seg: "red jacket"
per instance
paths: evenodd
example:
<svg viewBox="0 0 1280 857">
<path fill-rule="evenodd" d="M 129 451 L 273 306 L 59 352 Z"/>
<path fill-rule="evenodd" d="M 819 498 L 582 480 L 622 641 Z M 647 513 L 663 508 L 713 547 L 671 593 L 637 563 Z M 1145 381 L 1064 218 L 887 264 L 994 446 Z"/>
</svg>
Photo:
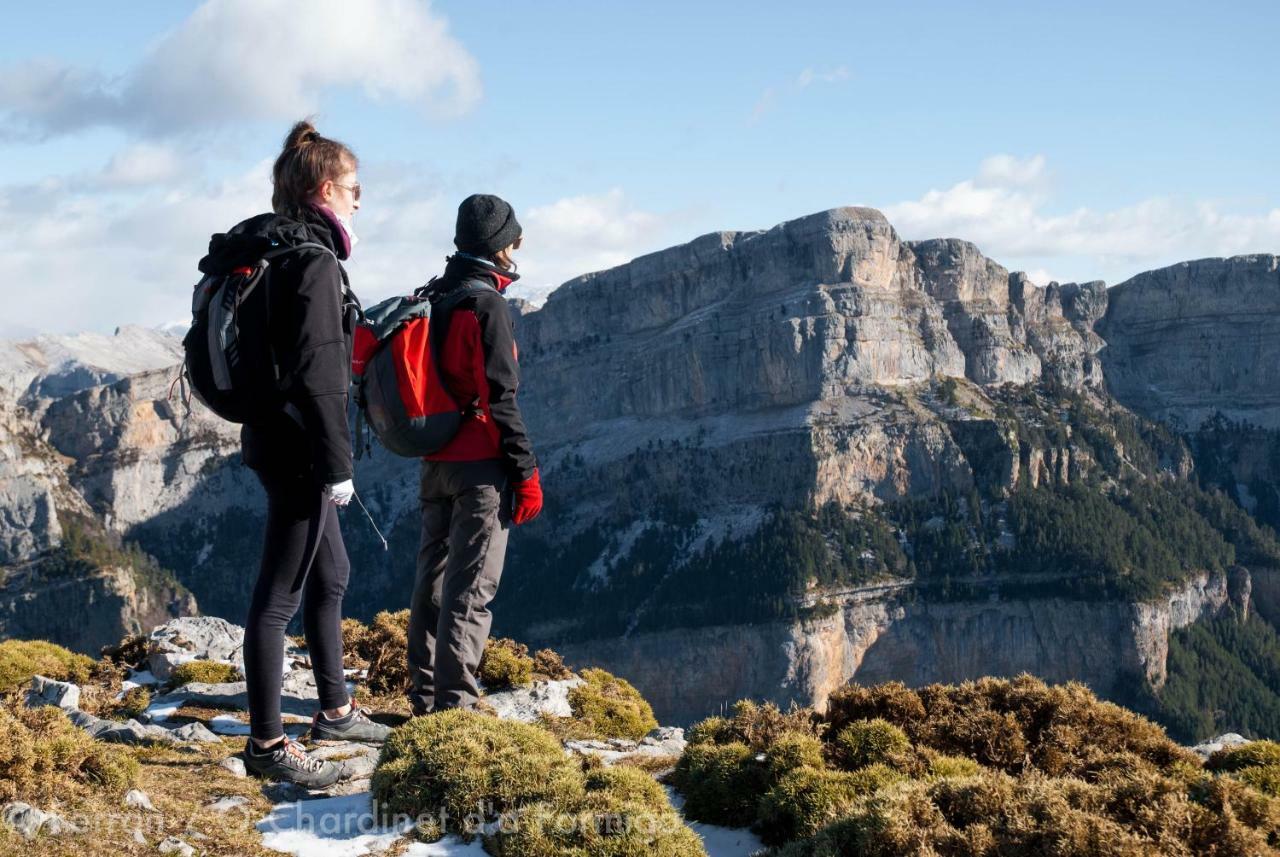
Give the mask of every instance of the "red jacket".
<svg viewBox="0 0 1280 857">
<path fill-rule="evenodd" d="M 465 417 L 458 433 L 441 451 L 425 457 L 432 461 L 470 461 L 503 458 L 512 477 L 519 482 L 530 478 L 537 465 L 516 399 L 519 382 L 518 351 L 514 336 L 514 327 L 503 292 L 513 279 L 478 261 L 455 255 L 451 258 L 441 279 L 446 288 L 450 279 L 458 283 L 480 280 L 494 287 L 464 299 L 450 311 L 446 335 L 437 352 L 440 371 L 448 391 L 462 407 L 474 401 L 477 406 Z"/>
</svg>

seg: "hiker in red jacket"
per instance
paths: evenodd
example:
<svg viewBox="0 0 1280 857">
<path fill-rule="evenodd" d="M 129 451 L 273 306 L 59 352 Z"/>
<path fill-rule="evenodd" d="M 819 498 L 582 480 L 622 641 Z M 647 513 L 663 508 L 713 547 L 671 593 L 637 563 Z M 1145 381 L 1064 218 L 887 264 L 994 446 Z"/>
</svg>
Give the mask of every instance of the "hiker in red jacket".
<svg viewBox="0 0 1280 857">
<path fill-rule="evenodd" d="M 420 495 L 423 524 L 408 631 L 408 658 L 412 684 L 409 696 L 415 715 L 452 708 L 473 708 L 478 700 L 476 673 L 492 621 L 488 605 L 496 593 L 503 567 L 509 525 L 530 522 L 543 508 L 537 464 L 516 399 L 519 374 L 513 324 L 503 292 L 517 277 L 511 254 L 520 247 L 522 231 L 510 204 L 493 195 L 472 195 L 459 205 L 455 241 L 458 252 L 448 259 L 444 273 L 432 285 L 432 294 L 442 297 L 454 289 L 470 286 L 474 293 L 462 298 L 439 323 L 444 333 L 437 355 L 444 387 L 467 412 L 459 432 L 442 450 L 426 457 L 422 465 Z"/>
</svg>

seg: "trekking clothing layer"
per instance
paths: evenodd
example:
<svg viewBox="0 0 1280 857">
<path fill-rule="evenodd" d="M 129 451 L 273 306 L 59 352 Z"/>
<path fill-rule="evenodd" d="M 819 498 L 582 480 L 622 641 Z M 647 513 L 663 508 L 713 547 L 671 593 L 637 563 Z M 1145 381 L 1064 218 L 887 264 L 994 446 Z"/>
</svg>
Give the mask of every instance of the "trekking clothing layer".
<svg viewBox="0 0 1280 857">
<path fill-rule="evenodd" d="M 346 411 L 352 337 L 360 305 L 349 289 L 347 275 L 339 261 L 327 253 L 314 251 L 284 255 L 271 263 L 268 331 L 280 372 L 279 384 L 289 407 L 263 422 L 243 426 L 241 436 L 244 462 L 253 469 L 286 475 L 307 474 L 318 485 L 338 483 L 353 476 L 351 445 Z M 317 208 L 309 206 L 296 219 L 276 214 L 260 214 L 235 226 L 229 234 L 261 235 L 289 246 L 312 242 L 334 250 L 337 258 L 345 258 L 346 238 L 337 219 Z M 217 264 L 208 256 L 200 265 Z"/>
<path fill-rule="evenodd" d="M 282 735 L 281 707 L 284 631 L 302 603 L 304 631 L 322 710 L 338 709 L 350 701 L 344 680 L 341 629 L 341 607 L 351 569 L 339 526 L 337 507 L 307 475 L 282 476 L 263 471 L 258 476 L 267 492 L 268 508 L 262 562 L 245 626 L 244 659 L 252 737 L 265 741 Z"/>
<path fill-rule="evenodd" d="M 508 475 L 500 460 L 468 462 L 423 461 L 420 488 L 422 531 L 408 629 L 408 656 L 411 687 L 409 698 L 415 713 L 474 707 L 479 695 L 476 674 L 493 619 L 488 607 L 497 590 L 503 567 L 510 523 Z"/>
<path fill-rule="evenodd" d="M 448 316 L 447 331 L 438 353 L 443 384 L 461 408 L 476 400 L 481 406 L 465 417 L 457 435 L 441 450 L 425 458 L 430 461 L 472 461 L 500 459 L 509 477 L 517 482 L 530 479 L 537 464 L 516 398 L 520 378 L 513 322 L 502 292 L 513 279 L 488 263 L 459 254 L 450 258 L 444 273 L 432 287 L 441 293 L 471 282 L 491 286 L 461 300 Z"/>
</svg>

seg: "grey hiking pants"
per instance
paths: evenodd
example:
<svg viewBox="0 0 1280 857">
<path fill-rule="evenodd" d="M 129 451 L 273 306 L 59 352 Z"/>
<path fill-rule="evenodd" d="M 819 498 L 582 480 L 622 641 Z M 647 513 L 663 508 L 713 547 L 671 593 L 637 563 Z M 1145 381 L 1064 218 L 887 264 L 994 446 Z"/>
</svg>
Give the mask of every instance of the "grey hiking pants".
<svg viewBox="0 0 1280 857">
<path fill-rule="evenodd" d="M 409 697 L 415 713 L 475 706 L 479 694 L 476 673 L 492 623 L 488 605 L 496 594 L 502 572 L 510 523 L 510 497 L 506 472 L 499 460 L 463 462 L 423 462 L 420 487 L 422 529 L 408 629 Z"/>
</svg>

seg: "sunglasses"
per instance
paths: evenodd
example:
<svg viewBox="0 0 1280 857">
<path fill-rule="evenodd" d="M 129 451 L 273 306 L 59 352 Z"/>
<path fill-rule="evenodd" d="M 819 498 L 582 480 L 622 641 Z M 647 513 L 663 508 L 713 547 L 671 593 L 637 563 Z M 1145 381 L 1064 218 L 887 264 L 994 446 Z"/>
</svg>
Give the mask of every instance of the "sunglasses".
<svg viewBox="0 0 1280 857">
<path fill-rule="evenodd" d="M 361 185 L 358 183 L 349 186 L 340 184 L 335 182 L 335 186 L 346 189 L 351 192 L 354 201 L 359 201 L 361 197 Z"/>
</svg>

